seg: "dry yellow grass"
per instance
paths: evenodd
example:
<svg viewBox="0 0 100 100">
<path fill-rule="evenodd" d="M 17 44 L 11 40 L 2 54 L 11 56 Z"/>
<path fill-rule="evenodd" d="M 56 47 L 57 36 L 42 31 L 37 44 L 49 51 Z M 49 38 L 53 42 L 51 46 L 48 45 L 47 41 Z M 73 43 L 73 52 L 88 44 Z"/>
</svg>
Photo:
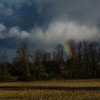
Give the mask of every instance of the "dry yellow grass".
<svg viewBox="0 0 100 100">
<path fill-rule="evenodd" d="M 0 90 L 0 100 L 100 100 L 100 91 L 92 91 L 80 90 L 76 91 L 75 89 L 75 91 L 69 90 L 71 91 L 59 90 L 21 90 L 15 91 L 11 90 L 13 91 L 5 90 Z"/>
<path fill-rule="evenodd" d="M 85 80 L 62 80 L 54 81 L 56 80 L 48 81 L 43 81 L 29 82 L 14 82 L 4 83 L 0 83 L 0 86 L 26 86 L 24 87 L 29 86 L 58 86 L 62 87 L 60 86 L 69 87 L 100 87 L 100 80 L 99 79 L 95 79 L 87 80 L 89 79 Z"/>
<path fill-rule="evenodd" d="M 82 89 L 78 90 L 63 90 L 63 89 L 61 90 L 57 89 L 59 90 L 54 90 L 50 89 L 52 90 L 42 89 L 43 90 L 37 89 L 30 89 L 14 90 L 10 90 L 0 89 L 0 100 L 100 100 L 100 90 L 80 90 Z M 8 86 L 8 87 L 13 86 L 21 86 L 19 87 L 23 86 L 27 87 L 32 86 L 41 86 L 45 87 L 46 86 L 51 87 L 49 86 L 57 87 L 55 86 L 62 87 L 100 87 L 100 80 L 98 79 L 92 80 L 92 79 L 90 80 L 65 80 L 53 81 L 55 80 L 51 81 L 45 81 L 29 82 L 18 82 L 4 83 L 0 83 L 0 87 L 5 86 L 5 87 Z"/>
</svg>

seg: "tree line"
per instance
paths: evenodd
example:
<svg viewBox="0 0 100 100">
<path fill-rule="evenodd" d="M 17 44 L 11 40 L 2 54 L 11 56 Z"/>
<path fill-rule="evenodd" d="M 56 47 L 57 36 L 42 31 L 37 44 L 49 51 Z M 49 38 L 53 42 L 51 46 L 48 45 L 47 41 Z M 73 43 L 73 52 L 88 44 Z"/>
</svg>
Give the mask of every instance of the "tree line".
<svg viewBox="0 0 100 100">
<path fill-rule="evenodd" d="M 30 51 L 27 44 L 23 42 L 19 46 L 16 50 L 16 57 L 13 58 L 12 62 L 9 62 L 7 59 L 7 54 L 1 50 L 0 51 L 0 81 L 27 81 L 42 80 L 61 79 L 73 79 L 92 78 L 100 78 L 100 43 L 96 42 L 84 41 L 86 40 L 77 42 L 73 40 L 69 40 L 68 43 L 69 43 L 72 54 L 72 56 L 69 60 L 63 49 L 61 44 L 58 44 L 54 49 L 52 52 L 49 52 L 44 50 L 38 49 L 32 52 L 33 51 Z"/>
</svg>

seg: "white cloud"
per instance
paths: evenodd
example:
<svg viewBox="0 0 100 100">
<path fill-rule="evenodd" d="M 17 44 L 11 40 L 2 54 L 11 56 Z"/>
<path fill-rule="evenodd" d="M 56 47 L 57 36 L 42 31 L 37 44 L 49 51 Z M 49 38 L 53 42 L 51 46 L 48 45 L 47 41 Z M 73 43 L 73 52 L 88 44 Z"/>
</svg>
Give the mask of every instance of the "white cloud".
<svg viewBox="0 0 100 100">
<path fill-rule="evenodd" d="M 17 26 L 13 27 L 8 30 L 7 30 L 6 26 L 5 26 L 2 24 L 0 24 L 0 38 L 17 38 L 24 39 L 29 37 L 29 33 L 24 30 L 22 30 L 18 27 Z"/>
<path fill-rule="evenodd" d="M 11 37 L 22 38 L 22 39 L 27 38 L 29 37 L 29 33 L 23 30 L 22 30 L 18 27 L 11 27 L 13 28 L 9 29 L 8 37 Z"/>
<path fill-rule="evenodd" d="M 30 39 L 31 37 L 31 40 L 36 42 L 36 44 L 39 40 L 40 42 L 40 44 L 47 45 L 48 45 L 51 44 L 49 45 L 59 42 L 57 43 L 64 41 L 66 41 L 70 39 L 75 39 L 76 41 L 83 40 L 83 39 L 88 40 L 95 39 L 96 36 L 96 40 L 100 38 L 99 31 L 96 27 L 92 27 L 85 25 L 81 25 L 75 22 L 65 22 L 61 21 L 63 22 L 54 22 L 49 25 L 48 29 L 47 29 L 44 31 L 40 28 L 33 29 L 31 32 Z"/>
<path fill-rule="evenodd" d="M 5 29 L 6 31 L 6 27 L 2 24 L 0 24 L 0 32 L 4 31 Z"/>
<path fill-rule="evenodd" d="M 21 39 L 25 39 L 27 38 L 30 42 L 31 43 L 36 43 L 36 45 L 42 46 L 46 47 L 53 46 L 58 43 L 64 41 L 66 41 L 70 39 L 73 39 L 77 41 L 84 40 L 84 39 L 87 40 L 92 40 L 92 39 L 96 40 L 100 38 L 100 33 L 99 35 L 100 30 L 97 28 L 92 26 L 82 25 L 81 25 L 76 22 L 72 22 L 66 21 L 67 22 L 61 21 L 57 22 L 53 22 L 49 24 L 48 28 L 44 30 L 45 29 L 39 28 L 40 27 L 34 28 L 32 29 L 28 32 L 24 30 L 22 30 L 18 27 L 13 27 L 7 30 L 5 26 L 1 24 L 0 27 L 0 32 L 1 30 L 0 37 L 1 38 L 8 38 L 8 37 Z M 5 30 L 8 32 L 4 34 L 1 32 L 3 31 Z"/>
</svg>

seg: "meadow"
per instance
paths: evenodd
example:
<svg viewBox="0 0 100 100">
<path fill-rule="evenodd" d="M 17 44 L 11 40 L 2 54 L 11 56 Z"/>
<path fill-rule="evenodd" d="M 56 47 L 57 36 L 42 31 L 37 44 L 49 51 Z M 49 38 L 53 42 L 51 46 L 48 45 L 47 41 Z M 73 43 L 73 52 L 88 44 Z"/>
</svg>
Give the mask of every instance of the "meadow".
<svg viewBox="0 0 100 100">
<path fill-rule="evenodd" d="M 44 81 L 28 82 L 12 82 L 4 83 L 0 83 L 0 100 L 100 100 L 100 80 L 98 79 L 92 80 L 92 79 L 90 80 L 62 80 L 54 81 L 56 80 L 50 81 Z M 54 88 L 55 87 L 57 88 Z"/>
</svg>

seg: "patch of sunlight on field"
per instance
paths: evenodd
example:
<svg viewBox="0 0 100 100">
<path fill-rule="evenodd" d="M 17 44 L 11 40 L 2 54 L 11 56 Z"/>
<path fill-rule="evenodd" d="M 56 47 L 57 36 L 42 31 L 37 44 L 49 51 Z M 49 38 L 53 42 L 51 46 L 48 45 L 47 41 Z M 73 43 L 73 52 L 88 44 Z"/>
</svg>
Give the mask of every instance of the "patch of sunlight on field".
<svg viewBox="0 0 100 100">
<path fill-rule="evenodd" d="M 100 100 L 100 91 L 94 91 L 78 90 L 71 90 L 67 91 L 63 90 L 16 90 L 18 91 L 10 90 L 12 91 L 8 90 L 0 90 L 0 100 Z"/>
<path fill-rule="evenodd" d="M 55 80 L 51 81 L 43 81 L 29 82 L 18 82 L 4 83 L 0 83 L 0 86 L 26 86 L 24 87 L 29 86 L 58 86 L 62 87 L 60 86 L 69 87 L 100 87 L 100 79 L 93 79 L 89 80 L 65 80 L 53 81 Z"/>
</svg>

